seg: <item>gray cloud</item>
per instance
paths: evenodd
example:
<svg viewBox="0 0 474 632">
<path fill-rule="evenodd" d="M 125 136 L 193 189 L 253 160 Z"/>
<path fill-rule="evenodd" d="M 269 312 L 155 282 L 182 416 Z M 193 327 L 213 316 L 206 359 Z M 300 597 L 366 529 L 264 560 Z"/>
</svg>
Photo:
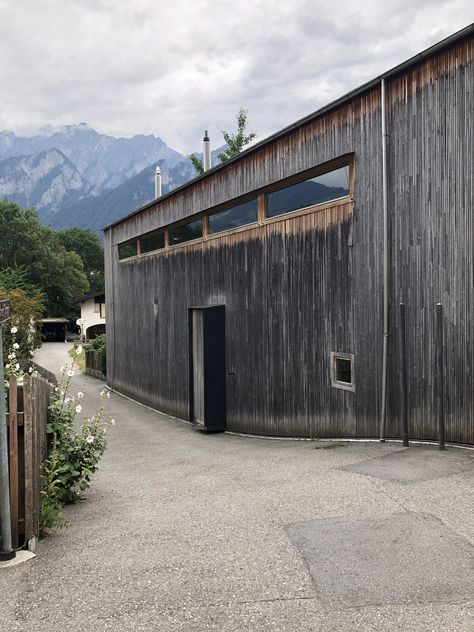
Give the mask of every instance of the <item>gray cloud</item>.
<svg viewBox="0 0 474 632">
<path fill-rule="evenodd" d="M 81 0 L 73 3 L 62 0 L 0 0 L 0 127 L 28 133 L 46 124 L 55 125 L 86 121 L 100 131 L 117 135 L 153 133 L 183 152 L 198 148 L 203 129 L 208 127 L 217 143 L 220 139 L 219 129 L 231 129 L 237 109 L 242 105 L 249 109 L 250 126 L 258 131 L 259 139 L 307 114 L 473 21 L 474 10 L 469 0 L 397 0 L 333 3 L 316 0 L 243 0 L 238 3 L 227 0 L 177 0 L 165 4 L 150 0 Z"/>
</svg>

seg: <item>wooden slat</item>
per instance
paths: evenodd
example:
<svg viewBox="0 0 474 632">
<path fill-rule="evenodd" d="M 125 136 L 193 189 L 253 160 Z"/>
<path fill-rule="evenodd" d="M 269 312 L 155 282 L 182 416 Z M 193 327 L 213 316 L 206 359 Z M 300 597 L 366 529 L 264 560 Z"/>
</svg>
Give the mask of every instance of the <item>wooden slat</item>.
<svg viewBox="0 0 474 632">
<path fill-rule="evenodd" d="M 310 121 L 237 161 L 127 219 L 105 233 L 105 262 L 108 309 L 107 359 L 109 384 L 126 395 L 175 416 L 187 418 L 191 394 L 188 370 L 189 347 L 186 310 L 197 305 L 226 304 L 228 384 L 228 426 L 230 430 L 288 436 L 378 436 L 382 369 L 382 201 L 380 87 L 375 88 Z M 445 312 L 446 439 L 474 445 L 474 399 L 472 395 L 474 368 L 474 261 L 474 152 L 474 38 L 469 38 L 426 58 L 387 82 L 388 154 L 388 195 L 390 219 L 390 326 L 388 381 L 387 436 L 400 436 L 398 329 L 397 304 L 407 304 L 407 358 L 410 437 L 424 439 L 437 439 L 434 403 L 435 305 L 441 301 Z M 355 156 L 349 177 L 354 203 L 288 218 L 202 243 L 188 244 L 139 261 L 119 263 L 114 244 L 245 196 L 258 195 L 264 188 L 345 155 Z M 330 351 L 352 353 L 357 382 L 354 394 L 330 387 Z"/>
<path fill-rule="evenodd" d="M 16 376 L 11 376 L 9 380 L 9 445 L 10 489 L 11 517 L 12 544 L 13 548 L 18 548 L 19 544 L 19 533 L 18 529 L 19 509 L 19 499 L 18 440 L 17 409 L 18 402 L 17 381 Z"/>
<path fill-rule="evenodd" d="M 41 499 L 41 469 L 42 461 L 41 457 L 40 434 L 40 418 L 42 411 L 38 401 L 38 391 L 41 384 L 39 377 L 32 378 L 32 392 L 33 398 L 31 403 L 33 408 L 32 441 L 33 481 L 33 507 L 32 524 L 34 535 L 39 535 L 39 511 Z"/>
<path fill-rule="evenodd" d="M 33 453 L 34 448 L 33 443 L 33 408 L 31 399 L 32 393 L 30 378 L 25 377 L 23 387 L 24 409 L 24 479 L 25 501 L 25 539 L 30 540 L 35 534 L 33 525 L 34 523 L 34 510 L 35 496 L 34 492 L 35 464 Z"/>
</svg>

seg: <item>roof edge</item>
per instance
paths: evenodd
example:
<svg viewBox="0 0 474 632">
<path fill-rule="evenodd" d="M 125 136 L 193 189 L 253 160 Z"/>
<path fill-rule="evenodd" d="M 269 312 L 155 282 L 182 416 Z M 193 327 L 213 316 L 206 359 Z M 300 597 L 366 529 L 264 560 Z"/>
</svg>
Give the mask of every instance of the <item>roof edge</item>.
<svg viewBox="0 0 474 632">
<path fill-rule="evenodd" d="M 190 180 L 160 197 L 151 201 L 103 228 L 104 232 L 122 223 L 143 211 L 201 181 L 267 145 L 306 124 L 313 121 L 368 91 L 384 80 L 392 78 L 442 50 L 451 46 L 474 34 L 474 23 L 471 24 L 438 42 L 357 88 L 352 90 L 344 95 L 286 127 L 256 143 L 233 158 L 213 167 L 204 173 Z"/>
</svg>

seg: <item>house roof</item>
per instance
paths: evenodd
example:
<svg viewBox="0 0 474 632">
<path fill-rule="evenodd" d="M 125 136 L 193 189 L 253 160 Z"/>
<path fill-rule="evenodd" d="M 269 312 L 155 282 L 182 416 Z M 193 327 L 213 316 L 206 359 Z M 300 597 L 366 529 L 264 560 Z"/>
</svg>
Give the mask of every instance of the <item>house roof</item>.
<svg viewBox="0 0 474 632">
<path fill-rule="evenodd" d="M 212 168 L 193 179 L 128 214 L 101 229 L 105 231 L 119 224 L 166 199 L 223 169 L 280 138 L 334 110 L 358 96 L 370 90 L 380 83 L 382 79 L 392 78 L 404 72 L 417 64 L 462 40 L 474 35 L 474 22 L 463 29 L 442 40 L 384 73 L 307 116 L 300 119 L 272 135 L 253 145 L 236 156 Z"/>
<path fill-rule="evenodd" d="M 102 290 L 100 291 L 88 294 L 76 299 L 74 302 L 75 304 L 84 302 L 88 300 L 96 298 L 102 296 L 105 298 L 105 292 L 106 291 Z"/>
</svg>

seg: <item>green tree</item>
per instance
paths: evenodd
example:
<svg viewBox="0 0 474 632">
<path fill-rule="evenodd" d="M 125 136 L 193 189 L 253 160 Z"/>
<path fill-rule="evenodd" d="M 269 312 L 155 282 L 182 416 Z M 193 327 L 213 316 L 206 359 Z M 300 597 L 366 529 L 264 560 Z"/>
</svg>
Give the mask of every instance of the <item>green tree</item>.
<svg viewBox="0 0 474 632">
<path fill-rule="evenodd" d="M 90 286 L 80 255 L 67 250 L 62 243 L 57 231 L 40 224 L 36 211 L 29 209 L 22 209 L 18 204 L 0 199 L 0 277 L 11 290 L 16 278 L 19 287 L 24 289 L 31 297 L 39 291 L 44 294 L 47 314 L 51 316 L 62 316 L 71 319 L 78 313 L 78 308 L 73 301 L 88 291 Z"/>
<path fill-rule="evenodd" d="M 234 134 L 230 134 L 224 131 L 222 133 L 227 146 L 225 150 L 219 153 L 218 157 L 222 163 L 236 156 L 242 151 L 243 147 L 252 141 L 256 136 L 255 132 L 246 133 L 248 111 L 244 108 L 240 108 L 236 118 L 237 126 L 237 132 Z"/>
<path fill-rule="evenodd" d="M 10 298 L 11 308 L 11 316 L 10 320 L 6 322 L 3 329 L 4 362 L 7 364 L 12 361 L 6 356 L 14 349 L 16 356 L 16 361 L 22 366 L 27 366 L 35 349 L 41 347 L 41 334 L 38 325 L 39 320 L 42 318 L 44 307 L 44 297 L 40 294 L 30 297 L 22 289 L 15 289 L 11 290 L 4 287 L 0 286 L 0 299 Z M 13 333 L 11 331 L 13 326 L 18 330 Z M 13 347 L 13 343 L 18 345 L 18 349 Z"/>
<path fill-rule="evenodd" d="M 84 269 L 89 282 L 91 292 L 100 291 L 104 290 L 104 253 L 102 245 L 97 235 L 91 229 L 74 227 L 63 230 L 58 233 L 60 241 L 66 250 L 74 252 L 80 256 Z"/>
<path fill-rule="evenodd" d="M 188 155 L 188 157 L 191 161 L 196 171 L 201 176 L 204 172 L 204 168 L 202 160 L 197 156 L 194 154 L 190 154 L 192 155 Z"/>
<path fill-rule="evenodd" d="M 246 133 L 248 109 L 240 108 L 236 117 L 237 131 L 232 134 L 222 130 L 223 136 L 226 144 L 226 148 L 218 154 L 218 158 L 222 163 L 240 154 L 243 148 L 253 140 L 256 136 L 255 132 Z M 202 161 L 194 153 L 188 156 L 191 161 L 195 169 L 198 174 L 204 174 L 204 169 Z"/>
</svg>

